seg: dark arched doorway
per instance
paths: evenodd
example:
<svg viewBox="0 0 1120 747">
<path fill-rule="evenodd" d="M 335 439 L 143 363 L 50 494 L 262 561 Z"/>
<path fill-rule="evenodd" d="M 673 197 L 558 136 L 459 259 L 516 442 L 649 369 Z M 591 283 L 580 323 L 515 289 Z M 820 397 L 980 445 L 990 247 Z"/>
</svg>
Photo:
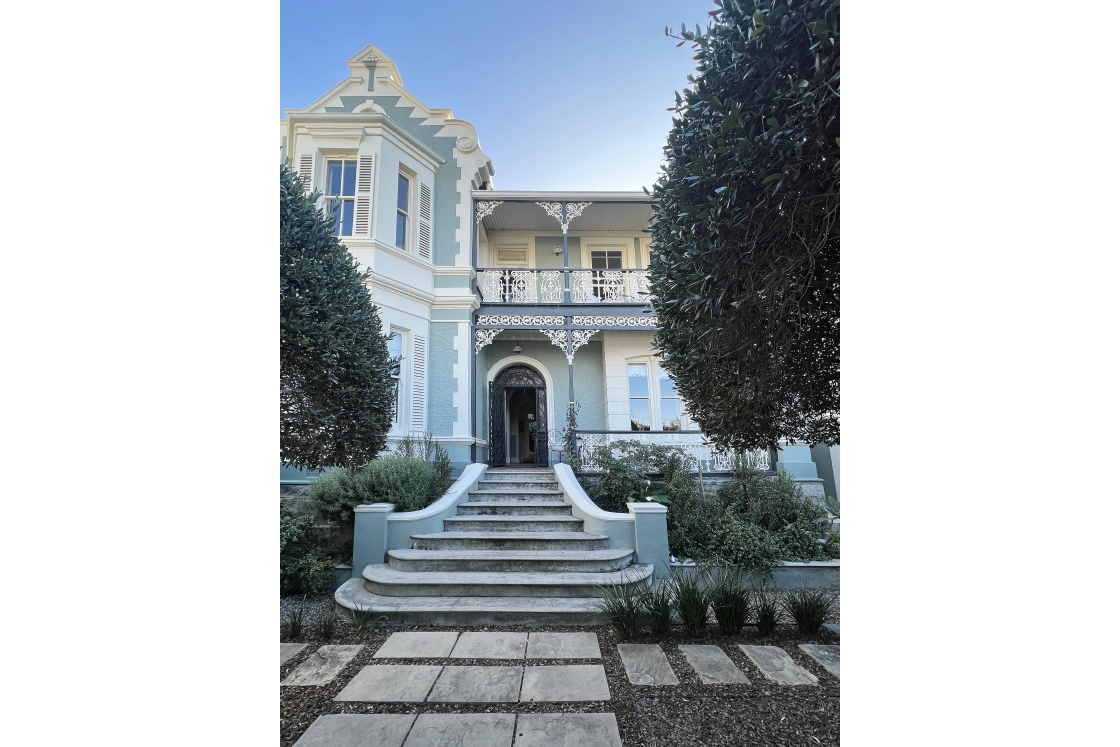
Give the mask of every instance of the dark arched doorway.
<svg viewBox="0 0 1120 747">
<path fill-rule="evenodd" d="M 500 371 L 491 384 L 489 393 L 490 413 L 490 466 L 520 465 L 548 467 L 548 453 L 547 390 L 545 382 L 540 373 L 527 365 L 513 364 Z"/>
</svg>

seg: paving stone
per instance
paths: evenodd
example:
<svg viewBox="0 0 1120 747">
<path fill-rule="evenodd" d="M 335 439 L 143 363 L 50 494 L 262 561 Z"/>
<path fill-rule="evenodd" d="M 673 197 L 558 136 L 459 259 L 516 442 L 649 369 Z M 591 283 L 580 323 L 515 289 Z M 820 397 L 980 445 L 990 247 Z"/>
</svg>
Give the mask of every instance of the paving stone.
<svg viewBox="0 0 1120 747">
<path fill-rule="evenodd" d="M 516 715 L 506 713 L 479 713 L 475 714 L 422 714 L 418 716 L 403 747 L 509 747 L 513 738 Z"/>
<path fill-rule="evenodd" d="M 611 697 L 603 665 L 551 665 L 549 666 L 529 666 L 525 668 L 520 697 L 521 702 L 562 702 L 585 701 L 608 701 Z"/>
<path fill-rule="evenodd" d="M 529 633 L 526 654 L 526 659 L 573 659 L 580 658 L 601 659 L 601 654 L 596 633 L 567 633 L 533 632 Z"/>
<path fill-rule="evenodd" d="M 673 672 L 665 655 L 657 644 L 618 644 L 617 648 L 622 659 L 629 681 L 636 685 L 679 685 L 679 680 Z"/>
<path fill-rule="evenodd" d="M 282 666 L 287 661 L 292 658 L 306 648 L 308 644 L 290 643 L 280 643 L 280 665 Z"/>
<path fill-rule="evenodd" d="M 373 658 L 445 658 L 449 656 L 459 635 L 457 632 L 394 632 L 375 654 Z"/>
<path fill-rule="evenodd" d="M 690 665 L 700 677 L 702 684 L 750 684 L 747 678 L 719 646 L 713 645 L 679 645 L 679 649 Z"/>
<path fill-rule="evenodd" d="M 337 701 L 358 702 L 423 702 L 443 668 L 437 665 L 392 665 L 383 664 L 365 666 L 333 700 Z"/>
<path fill-rule="evenodd" d="M 522 714 L 518 716 L 513 747 L 623 747 L 614 713 L 573 713 L 569 714 Z"/>
<path fill-rule="evenodd" d="M 297 667 L 281 684 L 285 686 L 316 686 L 325 684 L 333 680 L 365 645 L 324 645 Z"/>
<path fill-rule="evenodd" d="M 427 702 L 474 703 L 517 702 L 521 684 L 524 666 L 446 666 L 433 687 Z"/>
<path fill-rule="evenodd" d="M 840 647 L 835 645 L 800 644 L 799 648 L 820 664 L 830 673 L 838 678 L 840 677 Z"/>
<path fill-rule="evenodd" d="M 451 658 L 492 659 L 524 659 L 527 639 L 527 632 L 463 632 L 459 638 L 451 654 Z"/>
<path fill-rule="evenodd" d="M 416 717 L 415 714 L 400 715 L 396 714 L 326 714 L 318 717 L 299 739 L 293 747 L 401 747 Z"/>
<path fill-rule="evenodd" d="M 833 632 L 839 637 L 840 633 L 840 626 L 837 622 L 837 624 L 825 623 L 824 627 Z"/>
<path fill-rule="evenodd" d="M 814 685 L 819 682 L 814 675 L 796 664 L 786 651 L 778 647 L 772 646 L 751 646 L 739 643 L 740 648 L 761 671 L 769 679 L 783 685 Z"/>
</svg>

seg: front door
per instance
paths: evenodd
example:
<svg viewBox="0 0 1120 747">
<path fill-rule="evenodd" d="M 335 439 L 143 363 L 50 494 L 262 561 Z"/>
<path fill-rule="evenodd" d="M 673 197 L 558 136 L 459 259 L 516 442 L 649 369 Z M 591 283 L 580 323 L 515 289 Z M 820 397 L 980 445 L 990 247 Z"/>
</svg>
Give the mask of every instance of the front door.
<svg viewBox="0 0 1120 747">
<path fill-rule="evenodd" d="M 514 364 L 502 370 L 490 385 L 489 397 L 490 415 L 490 466 L 520 465 L 548 467 L 548 452 L 547 391 L 543 378 L 538 372 L 526 365 Z M 527 455 L 532 455 L 531 461 L 526 461 Z"/>
</svg>

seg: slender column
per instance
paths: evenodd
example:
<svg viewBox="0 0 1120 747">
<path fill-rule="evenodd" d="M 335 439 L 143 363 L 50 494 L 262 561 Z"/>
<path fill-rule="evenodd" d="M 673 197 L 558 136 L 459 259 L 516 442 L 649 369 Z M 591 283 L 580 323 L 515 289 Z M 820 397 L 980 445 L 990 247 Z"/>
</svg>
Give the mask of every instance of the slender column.
<svg viewBox="0 0 1120 747">
<path fill-rule="evenodd" d="M 476 461 L 478 448 L 475 442 L 477 438 L 477 357 L 479 353 L 475 345 L 475 315 L 472 311 L 469 329 L 469 348 L 472 352 L 470 362 L 470 419 L 471 423 L 470 432 L 472 439 L 470 453 L 472 462 Z M 472 226 L 471 245 L 471 266 L 473 270 L 477 270 L 478 236 L 478 224 L 475 201 L 472 199 L 471 217 L 475 219 Z M 477 278 L 471 277 L 470 284 L 472 294 L 477 295 Z"/>
<path fill-rule="evenodd" d="M 570 281 L 570 274 L 568 248 L 567 221 L 567 202 L 562 202 L 561 207 L 561 212 L 562 218 L 561 222 L 563 229 L 563 255 L 564 263 L 565 291 L 564 300 L 565 304 L 571 304 Z"/>
</svg>

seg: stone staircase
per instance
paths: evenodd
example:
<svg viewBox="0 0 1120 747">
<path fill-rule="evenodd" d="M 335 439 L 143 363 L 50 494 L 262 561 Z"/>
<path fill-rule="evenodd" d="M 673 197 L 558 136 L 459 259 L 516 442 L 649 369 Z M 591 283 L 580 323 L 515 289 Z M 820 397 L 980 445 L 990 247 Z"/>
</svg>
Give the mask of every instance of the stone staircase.
<svg viewBox="0 0 1120 747">
<path fill-rule="evenodd" d="M 411 535 L 412 548 L 389 550 L 386 563 L 366 566 L 360 579 L 351 579 L 335 593 L 339 606 L 372 611 L 375 618 L 386 616 L 391 623 L 449 625 L 558 624 L 586 625 L 607 623 L 597 606 L 598 586 L 615 583 L 646 583 L 653 573 L 652 564 L 635 564 L 632 548 L 608 548 L 608 536 L 585 533 L 582 519 L 573 516 L 551 468 L 488 468 L 465 503 L 458 504 L 456 516 L 445 519 L 443 532 Z"/>
</svg>

